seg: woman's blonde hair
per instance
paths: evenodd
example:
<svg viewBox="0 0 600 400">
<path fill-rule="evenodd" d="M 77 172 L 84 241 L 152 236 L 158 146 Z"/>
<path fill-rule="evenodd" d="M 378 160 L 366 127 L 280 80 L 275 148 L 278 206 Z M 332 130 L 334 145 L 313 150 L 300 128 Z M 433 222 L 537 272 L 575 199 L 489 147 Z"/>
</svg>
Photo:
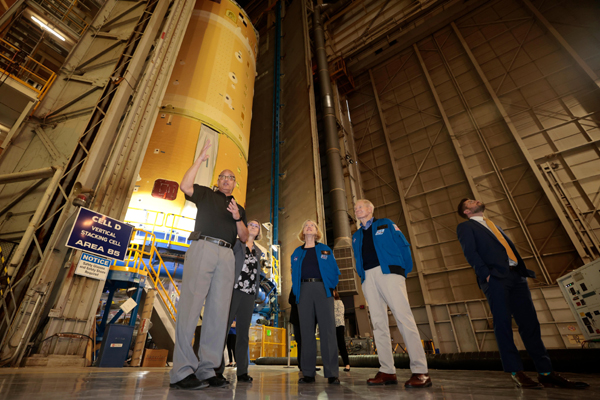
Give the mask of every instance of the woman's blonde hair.
<svg viewBox="0 0 600 400">
<path fill-rule="evenodd" d="M 249 220 L 248 223 L 252 222 L 256 222 L 258 225 L 259 232 L 255 238 L 255 240 L 260 240 L 260 239 L 262 236 L 262 226 L 259 220 L 253 219 L 254 220 Z"/>
<path fill-rule="evenodd" d="M 305 227 L 308 222 L 313 222 L 315 225 L 317 229 L 316 241 L 320 241 L 323 236 L 323 234 L 319 226 L 315 221 L 308 219 L 302 224 L 302 227 L 297 237 L 301 242 L 305 242 L 305 236 L 303 232 Z"/>
</svg>

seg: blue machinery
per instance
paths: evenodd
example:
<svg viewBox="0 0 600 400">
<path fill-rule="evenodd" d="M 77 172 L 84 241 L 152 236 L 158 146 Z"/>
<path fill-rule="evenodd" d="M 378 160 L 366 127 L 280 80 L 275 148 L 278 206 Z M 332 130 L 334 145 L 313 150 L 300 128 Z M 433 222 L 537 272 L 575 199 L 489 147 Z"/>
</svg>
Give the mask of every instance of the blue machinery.
<svg viewBox="0 0 600 400">
<path fill-rule="evenodd" d="M 280 145 L 280 87 L 281 65 L 281 3 L 279 0 L 276 6 L 275 60 L 274 65 L 273 120 L 272 131 L 273 141 L 272 145 L 274 152 L 274 156 L 272 166 L 272 179 L 271 208 L 270 212 L 271 216 L 271 221 L 273 228 L 273 243 L 278 245 L 278 225 L 279 203 L 279 183 L 280 173 L 279 169 L 280 165 L 279 159 Z"/>
<path fill-rule="evenodd" d="M 119 310 L 109 322 L 108 319 L 110 310 L 115 292 L 120 289 L 135 290 L 131 297 L 138 305 L 141 297 L 147 278 L 147 273 L 133 268 L 117 267 L 111 267 L 105 285 L 104 290 L 109 292 L 105 307 L 103 311 L 102 319 L 100 325 L 96 327 L 97 337 L 96 342 L 101 342 L 107 325 L 115 322 L 123 315 L 123 311 Z M 131 311 L 129 326 L 135 326 L 138 312 L 138 306 L 135 306 Z"/>
<path fill-rule="evenodd" d="M 280 99 L 281 83 L 281 1 L 277 1 L 276 7 L 275 51 L 274 64 L 273 107 L 273 116 L 272 133 L 273 141 L 272 145 L 274 152 L 272 167 L 272 176 L 271 211 L 270 209 L 272 228 L 272 242 L 276 247 L 271 246 L 269 253 L 274 252 L 275 259 L 279 260 L 278 234 L 279 200 L 280 160 L 279 162 L 280 152 L 280 117 L 281 103 Z M 273 303 L 274 325 L 278 327 L 278 319 L 279 309 L 276 294 Z"/>
</svg>

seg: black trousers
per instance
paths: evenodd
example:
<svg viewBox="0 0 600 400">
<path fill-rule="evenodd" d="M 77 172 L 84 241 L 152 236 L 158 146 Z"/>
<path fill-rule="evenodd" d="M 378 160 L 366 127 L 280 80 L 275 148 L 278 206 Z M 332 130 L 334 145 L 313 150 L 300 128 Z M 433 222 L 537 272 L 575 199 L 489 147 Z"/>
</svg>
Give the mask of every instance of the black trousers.
<svg viewBox="0 0 600 400">
<path fill-rule="evenodd" d="M 234 359 L 236 359 L 235 354 L 236 338 L 236 334 L 228 334 L 227 339 L 226 345 L 230 364 L 234 362 Z"/>
<path fill-rule="evenodd" d="M 195 328 L 195 332 L 193 348 L 196 355 L 197 354 L 199 353 L 200 340 L 201 330 L 201 325 Z"/>
<path fill-rule="evenodd" d="M 349 360 L 345 339 L 345 326 L 343 325 L 341 326 L 336 327 L 336 337 L 337 341 L 338 349 L 343 361 L 344 366 L 349 365 Z"/>
<path fill-rule="evenodd" d="M 518 327 L 519 333 L 527 351 L 539 373 L 549 372 L 553 371 L 551 361 L 541 337 L 541 329 L 531 294 L 525 277 L 521 276 L 518 272 L 513 270 L 504 279 L 491 275 L 489 281 L 480 285 L 487 298 L 493 316 L 494 330 L 503 366 L 505 372 L 515 372 L 523 370 L 523 364 L 513 338 L 512 321 L 513 316 Z"/>
</svg>

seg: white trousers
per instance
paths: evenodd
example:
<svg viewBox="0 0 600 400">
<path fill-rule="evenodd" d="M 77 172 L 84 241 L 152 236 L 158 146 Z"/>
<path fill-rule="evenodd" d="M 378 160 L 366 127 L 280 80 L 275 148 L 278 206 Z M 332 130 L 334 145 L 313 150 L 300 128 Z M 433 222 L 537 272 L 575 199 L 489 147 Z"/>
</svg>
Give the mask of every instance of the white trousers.
<svg viewBox="0 0 600 400">
<path fill-rule="evenodd" d="M 380 372 L 388 374 L 395 374 L 396 370 L 394 365 L 388 316 L 387 312 L 388 306 L 392 312 L 409 354 L 411 372 L 417 374 L 424 374 L 428 373 L 426 357 L 418 330 L 408 300 L 405 280 L 403 276 L 395 274 L 383 274 L 380 266 L 366 271 L 366 279 L 361 285 L 369 308 L 371 321 L 374 329 L 374 337 L 380 364 Z"/>
</svg>

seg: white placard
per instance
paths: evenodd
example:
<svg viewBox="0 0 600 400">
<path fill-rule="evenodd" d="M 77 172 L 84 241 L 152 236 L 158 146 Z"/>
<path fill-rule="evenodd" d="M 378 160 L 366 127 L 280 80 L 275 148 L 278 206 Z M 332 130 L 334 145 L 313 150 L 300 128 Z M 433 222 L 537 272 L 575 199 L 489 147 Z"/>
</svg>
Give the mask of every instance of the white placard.
<svg viewBox="0 0 600 400">
<path fill-rule="evenodd" d="M 105 258 L 100 257 L 86 253 L 82 253 L 81 258 L 78 263 L 75 272 L 75 274 L 88 277 L 93 279 L 102 280 L 106 280 L 110 267 L 111 261 Z"/>
<path fill-rule="evenodd" d="M 132 298 L 129 298 L 128 300 L 123 303 L 120 307 L 121 310 L 126 314 L 130 312 L 137 304 Z"/>
</svg>

